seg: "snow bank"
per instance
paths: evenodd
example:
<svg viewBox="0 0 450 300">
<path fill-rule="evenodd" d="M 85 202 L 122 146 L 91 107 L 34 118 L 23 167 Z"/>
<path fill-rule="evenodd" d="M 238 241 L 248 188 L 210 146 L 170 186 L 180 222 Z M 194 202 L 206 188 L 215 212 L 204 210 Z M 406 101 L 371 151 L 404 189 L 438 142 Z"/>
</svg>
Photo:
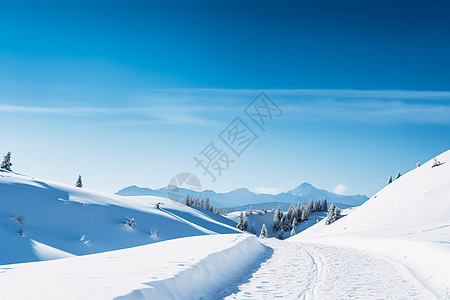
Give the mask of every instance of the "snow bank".
<svg viewBox="0 0 450 300">
<path fill-rule="evenodd" d="M 232 293 L 233 289 L 224 290 L 223 287 L 230 286 L 235 287 L 271 253 L 268 248 L 262 245 L 255 236 L 247 234 L 226 234 L 183 238 L 127 249 L 57 260 L 0 266 L 0 285 L 1 297 L 7 299 L 148 299 L 203 299 L 220 298 Z"/>
</svg>

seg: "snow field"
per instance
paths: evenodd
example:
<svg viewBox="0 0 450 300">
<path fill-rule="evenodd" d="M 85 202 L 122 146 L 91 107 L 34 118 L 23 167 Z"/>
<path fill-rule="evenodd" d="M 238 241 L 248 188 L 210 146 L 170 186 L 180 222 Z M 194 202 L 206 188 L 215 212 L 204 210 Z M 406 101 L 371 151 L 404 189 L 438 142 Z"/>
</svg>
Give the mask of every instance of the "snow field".
<svg viewBox="0 0 450 300">
<path fill-rule="evenodd" d="M 217 299 L 231 293 L 233 288 L 265 259 L 271 254 L 268 248 L 259 243 L 256 237 L 246 234 L 226 234 L 183 238 L 132 248 L 57 260 L 0 266 L 0 290 L 2 299 L 115 299 Z"/>
</svg>

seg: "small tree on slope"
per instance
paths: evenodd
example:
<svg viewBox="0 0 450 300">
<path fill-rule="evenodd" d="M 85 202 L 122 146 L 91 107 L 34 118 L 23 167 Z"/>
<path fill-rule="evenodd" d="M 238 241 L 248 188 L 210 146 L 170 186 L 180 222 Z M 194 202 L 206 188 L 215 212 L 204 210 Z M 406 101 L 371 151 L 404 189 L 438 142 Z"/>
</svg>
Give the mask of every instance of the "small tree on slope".
<svg viewBox="0 0 450 300">
<path fill-rule="evenodd" d="M 396 176 L 396 179 L 400 178 L 401 176 L 400 172 L 399 170 Z"/>
<path fill-rule="evenodd" d="M 246 230 L 248 225 L 248 221 L 246 217 L 242 211 L 241 212 L 238 221 L 237 225 L 236 227 L 242 231 Z"/>
<path fill-rule="evenodd" d="M 81 176 L 80 174 L 75 185 L 76 187 L 81 188 L 83 187 L 83 185 Z"/>
<path fill-rule="evenodd" d="M 326 225 L 330 225 L 331 224 L 337 220 L 339 219 L 340 215 L 340 209 L 338 208 L 333 204 L 331 204 L 329 208 L 326 220 Z"/>
<path fill-rule="evenodd" d="M 3 169 L 9 171 L 11 171 L 11 165 L 12 167 L 11 158 L 11 152 L 8 152 L 4 157 L 4 159 L 0 166 L 2 170 Z"/>
<path fill-rule="evenodd" d="M 388 186 L 391 182 L 392 184 L 392 175 L 389 175 L 388 184 L 387 182 Z"/>
<path fill-rule="evenodd" d="M 266 237 L 268 236 L 267 229 L 265 224 L 265 222 L 262 226 L 260 234 L 260 237 Z"/>
</svg>

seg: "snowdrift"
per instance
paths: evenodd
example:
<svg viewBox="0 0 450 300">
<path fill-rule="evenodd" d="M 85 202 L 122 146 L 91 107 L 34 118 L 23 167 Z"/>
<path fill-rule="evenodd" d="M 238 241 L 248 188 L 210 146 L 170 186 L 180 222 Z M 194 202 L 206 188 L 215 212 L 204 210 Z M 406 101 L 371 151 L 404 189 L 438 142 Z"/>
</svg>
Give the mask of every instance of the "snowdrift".
<svg viewBox="0 0 450 300">
<path fill-rule="evenodd" d="M 424 284 L 433 291 L 440 298 L 450 298 L 450 150 L 436 157 L 442 164 L 435 167 L 433 159 L 397 179 L 379 192 L 349 215 L 328 226 L 322 221 L 288 240 L 292 241 L 308 241 L 355 247 L 380 253 L 403 264 Z"/>
<path fill-rule="evenodd" d="M 49 261 L 0 266 L 0 285 L 1 297 L 7 299 L 158 299 L 219 299 L 231 294 L 240 283 L 271 254 L 270 250 L 259 242 L 255 236 L 247 234 L 228 234 L 191 237 L 167 241 L 150 245 L 96 254 Z"/>
<path fill-rule="evenodd" d="M 241 232 L 233 226 L 224 224 L 199 211 L 170 200 L 153 196 L 125 197 L 96 192 L 47 181 L 40 180 L 6 171 L 0 170 L 0 238 L 2 245 L 0 249 L 0 264 L 6 264 L 44 260 L 89 254 L 143 245 L 166 240 L 199 235 L 235 233 Z M 135 223 L 130 226 L 124 223 L 125 218 L 134 218 Z M 159 210 L 155 207 L 157 203 L 162 203 Z"/>
</svg>

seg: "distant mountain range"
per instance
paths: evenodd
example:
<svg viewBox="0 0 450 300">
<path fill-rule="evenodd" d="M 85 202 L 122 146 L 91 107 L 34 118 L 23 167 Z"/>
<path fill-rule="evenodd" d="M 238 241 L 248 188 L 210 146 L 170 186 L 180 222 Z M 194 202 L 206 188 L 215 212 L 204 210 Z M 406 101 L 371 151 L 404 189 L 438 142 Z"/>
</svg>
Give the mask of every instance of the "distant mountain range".
<svg viewBox="0 0 450 300">
<path fill-rule="evenodd" d="M 358 206 L 364 203 L 369 198 L 364 195 L 341 195 L 317 188 L 306 182 L 289 191 L 275 195 L 269 194 L 260 194 L 252 192 L 245 188 L 241 188 L 225 193 L 217 193 L 211 190 L 207 190 L 200 192 L 193 191 L 188 189 L 179 188 L 177 192 L 185 199 L 188 195 L 192 197 L 198 197 L 204 199 L 209 198 L 213 206 L 220 208 L 227 208 L 244 207 L 251 204 L 280 203 L 278 204 L 289 203 L 306 203 L 311 200 L 316 200 L 326 198 L 329 203 L 339 203 L 348 206 Z M 168 198 L 168 192 L 167 187 L 154 190 L 149 188 L 144 188 L 133 185 L 120 190 L 115 194 L 123 196 L 142 196 L 147 195 Z"/>
</svg>

